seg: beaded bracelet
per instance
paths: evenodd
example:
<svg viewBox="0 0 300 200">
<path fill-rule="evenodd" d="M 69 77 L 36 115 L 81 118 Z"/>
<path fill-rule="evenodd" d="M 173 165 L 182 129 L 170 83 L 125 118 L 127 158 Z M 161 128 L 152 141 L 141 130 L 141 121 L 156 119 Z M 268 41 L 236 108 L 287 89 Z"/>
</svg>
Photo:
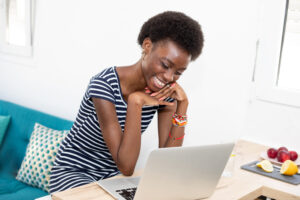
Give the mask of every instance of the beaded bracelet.
<svg viewBox="0 0 300 200">
<path fill-rule="evenodd" d="M 185 127 L 187 123 L 187 116 L 185 115 L 179 115 L 175 113 L 174 113 L 172 117 L 172 124 L 175 126 L 181 127 Z"/>
</svg>

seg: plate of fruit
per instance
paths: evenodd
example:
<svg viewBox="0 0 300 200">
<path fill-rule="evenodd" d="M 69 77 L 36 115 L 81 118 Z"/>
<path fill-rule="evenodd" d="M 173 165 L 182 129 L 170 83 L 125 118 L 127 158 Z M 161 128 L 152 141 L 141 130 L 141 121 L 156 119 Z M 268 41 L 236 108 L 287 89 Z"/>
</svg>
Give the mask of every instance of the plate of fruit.
<svg viewBox="0 0 300 200">
<path fill-rule="evenodd" d="M 269 148 L 268 150 L 261 153 L 260 157 L 267 160 L 275 164 L 281 165 L 287 160 L 291 160 L 298 166 L 300 166 L 300 159 L 298 158 L 298 154 L 296 151 L 290 150 L 289 150 L 285 147 L 281 147 L 277 149 L 275 148 Z"/>
</svg>

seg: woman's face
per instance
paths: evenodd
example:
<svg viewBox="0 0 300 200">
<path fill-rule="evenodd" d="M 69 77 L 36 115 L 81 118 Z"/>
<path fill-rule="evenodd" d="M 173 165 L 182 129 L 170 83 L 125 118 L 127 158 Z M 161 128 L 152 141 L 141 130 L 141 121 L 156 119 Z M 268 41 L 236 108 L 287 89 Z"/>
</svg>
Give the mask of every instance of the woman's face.
<svg viewBox="0 0 300 200">
<path fill-rule="evenodd" d="M 168 84 L 174 83 L 179 79 L 182 74 L 186 69 L 191 59 L 191 57 L 185 50 L 181 48 L 174 42 L 170 40 L 166 40 L 162 42 L 156 43 L 157 44 L 152 43 L 150 39 L 146 38 L 142 46 L 144 50 L 145 54 L 142 60 L 142 69 L 145 80 L 149 89 L 156 92 L 160 90 Z"/>
</svg>

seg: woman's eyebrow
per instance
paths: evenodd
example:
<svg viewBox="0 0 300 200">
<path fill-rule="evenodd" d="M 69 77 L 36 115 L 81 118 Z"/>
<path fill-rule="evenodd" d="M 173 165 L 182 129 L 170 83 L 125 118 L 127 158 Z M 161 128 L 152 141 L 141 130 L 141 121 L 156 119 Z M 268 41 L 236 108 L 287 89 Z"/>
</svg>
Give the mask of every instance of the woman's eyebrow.
<svg viewBox="0 0 300 200">
<path fill-rule="evenodd" d="M 162 59 L 168 61 L 171 65 L 175 65 L 171 60 L 165 57 L 162 57 Z"/>
<path fill-rule="evenodd" d="M 165 57 L 162 57 L 162 59 L 167 61 L 168 62 L 173 66 L 175 66 L 175 64 L 169 59 Z M 183 68 L 179 68 L 178 70 L 186 70 L 186 67 L 181 67 Z"/>
</svg>

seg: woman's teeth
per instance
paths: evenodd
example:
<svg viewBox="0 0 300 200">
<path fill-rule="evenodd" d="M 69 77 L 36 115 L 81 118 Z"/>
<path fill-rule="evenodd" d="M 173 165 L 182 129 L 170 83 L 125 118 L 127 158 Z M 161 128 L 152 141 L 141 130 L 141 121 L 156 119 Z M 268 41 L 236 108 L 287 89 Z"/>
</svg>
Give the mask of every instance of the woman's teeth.
<svg viewBox="0 0 300 200">
<path fill-rule="evenodd" d="M 154 77 L 154 81 L 156 85 L 160 88 L 163 88 L 165 85 L 166 84 L 162 82 L 156 77 Z"/>
</svg>

